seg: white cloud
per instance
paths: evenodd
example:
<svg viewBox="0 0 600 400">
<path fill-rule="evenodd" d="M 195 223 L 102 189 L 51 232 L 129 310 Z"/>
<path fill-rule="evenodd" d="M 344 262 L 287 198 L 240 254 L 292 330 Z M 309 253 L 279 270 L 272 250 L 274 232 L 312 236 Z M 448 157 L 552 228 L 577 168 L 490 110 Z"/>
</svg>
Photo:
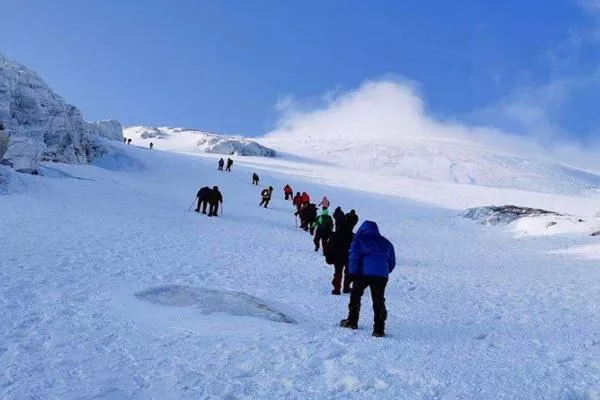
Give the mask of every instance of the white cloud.
<svg viewBox="0 0 600 400">
<path fill-rule="evenodd" d="M 431 137 L 473 141 L 521 153 L 523 152 L 558 156 L 574 165 L 589 167 L 599 167 L 596 154 L 583 150 L 578 144 L 559 141 L 560 137 L 549 135 L 559 130 L 547 121 L 547 112 L 560 107 L 564 97 L 568 92 L 569 84 L 554 84 L 533 92 L 522 92 L 513 100 L 501 105 L 502 112 L 529 125 L 541 128 L 520 136 L 494 127 L 493 119 L 479 125 L 453 120 L 441 120 L 430 114 L 415 82 L 396 78 L 387 77 L 379 80 L 369 80 L 357 88 L 337 93 L 334 97 L 329 92 L 318 102 L 313 101 L 307 102 L 288 96 L 276 105 L 281 117 L 276 128 L 267 135 L 271 137 L 302 138 L 312 137 L 316 142 L 338 143 L 342 146 L 347 143 L 360 144 L 388 143 L 398 145 L 408 138 Z"/>
</svg>

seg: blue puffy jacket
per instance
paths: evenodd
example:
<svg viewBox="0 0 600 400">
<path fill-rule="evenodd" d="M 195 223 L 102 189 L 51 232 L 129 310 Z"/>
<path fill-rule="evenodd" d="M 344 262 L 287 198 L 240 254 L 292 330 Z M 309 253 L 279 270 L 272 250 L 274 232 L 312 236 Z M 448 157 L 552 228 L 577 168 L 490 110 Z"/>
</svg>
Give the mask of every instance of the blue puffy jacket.
<svg viewBox="0 0 600 400">
<path fill-rule="evenodd" d="M 392 243 L 380 234 L 377 224 L 372 221 L 365 221 L 360 227 L 356 233 L 351 245 L 349 259 L 349 271 L 350 275 L 388 277 L 395 267 L 395 251 Z"/>
</svg>

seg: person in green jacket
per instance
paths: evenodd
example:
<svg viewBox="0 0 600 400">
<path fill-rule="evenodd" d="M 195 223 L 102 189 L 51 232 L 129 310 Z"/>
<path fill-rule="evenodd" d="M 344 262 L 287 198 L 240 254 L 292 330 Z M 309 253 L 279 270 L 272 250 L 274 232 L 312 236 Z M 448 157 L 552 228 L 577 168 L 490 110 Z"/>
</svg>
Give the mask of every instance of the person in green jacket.
<svg viewBox="0 0 600 400">
<path fill-rule="evenodd" d="M 324 257 L 326 255 L 327 251 L 328 242 L 333 231 L 334 222 L 327 209 L 323 209 L 321 215 L 317 218 L 316 225 L 316 232 L 314 238 L 315 252 L 319 251 L 320 244 L 322 248 Z"/>
</svg>

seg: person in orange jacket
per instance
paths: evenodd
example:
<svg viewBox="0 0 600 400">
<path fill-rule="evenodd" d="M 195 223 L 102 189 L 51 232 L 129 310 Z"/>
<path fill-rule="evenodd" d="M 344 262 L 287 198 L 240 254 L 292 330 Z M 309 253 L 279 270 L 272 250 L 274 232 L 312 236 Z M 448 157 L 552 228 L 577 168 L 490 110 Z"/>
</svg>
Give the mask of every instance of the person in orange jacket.
<svg viewBox="0 0 600 400">
<path fill-rule="evenodd" d="M 293 200 L 293 191 L 289 184 L 284 187 L 284 190 L 285 200 Z"/>
<path fill-rule="evenodd" d="M 309 204 L 310 202 L 310 196 L 305 192 L 303 192 L 301 196 L 302 196 L 302 203 L 305 204 Z"/>
</svg>

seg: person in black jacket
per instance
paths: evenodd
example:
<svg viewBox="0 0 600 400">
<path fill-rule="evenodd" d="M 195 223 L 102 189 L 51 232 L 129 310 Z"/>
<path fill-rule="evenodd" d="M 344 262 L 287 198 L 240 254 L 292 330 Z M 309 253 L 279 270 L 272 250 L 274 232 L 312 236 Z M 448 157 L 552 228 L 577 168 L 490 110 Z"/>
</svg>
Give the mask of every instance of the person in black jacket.
<svg viewBox="0 0 600 400">
<path fill-rule="evenodd" d="M 332 281 L 333 289 L 331 293 L 334 295 L 340 295 L 340 291 L 342 284 L 342 276 L 343 278 L 343 293 L 351 293 L 351 278 L 348 272 L 348 266 L 349 252 L 354 235 L 349 224 L 345 222 L 338 226 L 335 232 L 330 240 L 328 249 L 326 255 L 326 262 L 335 268 Z"/>
<path fill-rule="evenodd" d="M 202 213 L 206 215 L 206 211 L 212 191 L 213 190 L 206 186 L 200 189 L 197 194 L 197 198 L 198 202 L 197 206 L 195 210 L 196 212 L 200 212 L 201 205 L 202 207 Z"/>
<path fill-rule="evenodd" d="M 341 226 L 345 219 L 345 215 L 341 208 L 342 207 L 337 206 L 333 214 L 333 218 L 335 222 L 335 230 L 337 231 Z"/>
<path fill-rule="evenodd" d="M 219 171 L 223 171 L 223 167 L 225 162 L 224 161 L 222 157 L 218 162 L 218 169 Z"/>
<path fill-rule="evenodd" d="M 230 158 L 228 158 L 227 161 L 227 163 L 225 171 L 231 172 L 231 168 L 233 164 L 233 160 Z"/>
<path fill-rule="evenodd" d="M 214 186 L 211 192 L 211 194 L 209 198 L 209 206 L 210 204 L 209 212 L 208 216 L 210 217 L 214 216 L 218 216 L 218 212 L 219 204 L 223 202 L 223 197 L 220 191 L 219 190 L 218 186 Z"/>
<path fill-rule="evenodd" d="M 255 173 L 253 173 L 252 180 L 252 184 L 255 185 L 259 185 L 259 176 Z"/>
<path fill-rule="evenodd" d="M 348 223 L 352 230 L 356 226 L 359 220 L 359 218 L 354 209 L 352 209 L 347 215 L 346 213 L 345 219 Z"/>
</svg>

